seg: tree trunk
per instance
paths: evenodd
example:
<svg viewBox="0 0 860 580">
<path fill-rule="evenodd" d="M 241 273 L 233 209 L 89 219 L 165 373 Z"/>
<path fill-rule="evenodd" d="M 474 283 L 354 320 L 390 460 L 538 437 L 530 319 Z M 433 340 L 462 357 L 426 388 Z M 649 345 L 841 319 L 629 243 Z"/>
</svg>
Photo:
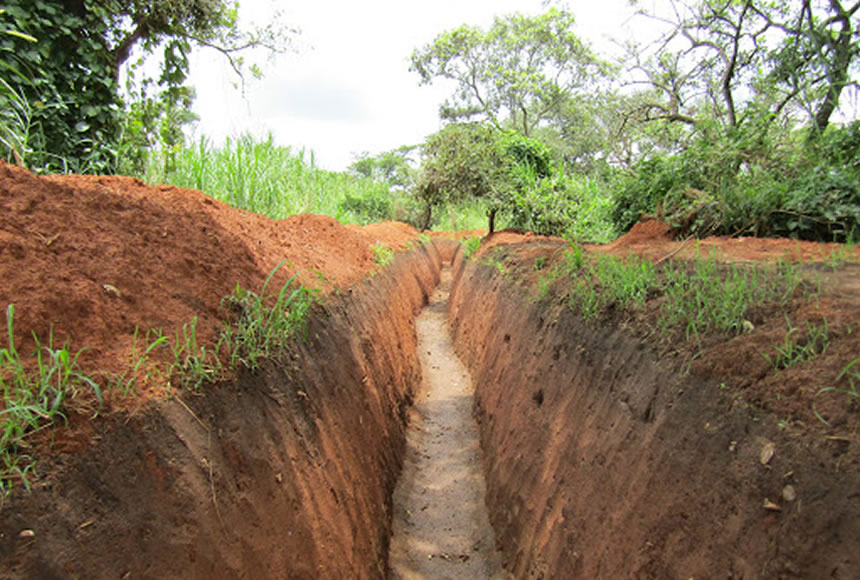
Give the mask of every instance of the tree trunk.
<svg viewBox="0 0 860 580">
<path fill-rule="evenodd" d="M 488 212 L 489 224 L 488 226 L 489 234 L 493 234 L 494 232 L 495 219 L 497 211 L 496 209 L 493 209 Z"/>
<path fill-rule="evenodd" d="M 432 216 L 432 204 L 427 203 L 422 219 L 422 223 L 420 229 L 423 231 L 429 229 L 430 224 Z"/>
<path fill-rule="evenodd" d="M 821 135 L 829 124 L 831 116 L 838 106 L 841 93 L 845 86 L 850 85 L 849 71 L 853 60 L 857 55 L 857 50 L 852 43 L 854 32 L 851 19 L 852 15 L 846 12 L 838 0 L 830 0 L 831 10 L 836 13 L 835 20 L 841 23 L 841 28 L 836 39 L 828 43 L 832 54 L 831 60 L 828 64 L 828 80 L 829 84 L 826 95 L 815 114 L 813 135 Z"/>
</svg>

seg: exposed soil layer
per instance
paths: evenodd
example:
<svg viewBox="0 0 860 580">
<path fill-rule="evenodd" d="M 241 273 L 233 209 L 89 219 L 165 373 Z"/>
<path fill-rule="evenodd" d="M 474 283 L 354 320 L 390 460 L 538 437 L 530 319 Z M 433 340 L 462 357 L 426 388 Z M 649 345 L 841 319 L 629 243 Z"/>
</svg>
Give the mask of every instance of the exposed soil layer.
<svg viewBox="0 0 860 580">
<path fill-rule="evenodd" d="M 47 429 L 26 439 L 26 450 L 39 461 L 29 475 L 32 493 L 19 485 L 0 507 L 0 578 L 381 578 L 386 576 L 392 493 L 402 460 L 407 409 L 421 376 L 415 348 L 414 317 L 436 285 L 441 258 L 433 245 L 417 244 L 417 231 L 403 224 L 377 224 L 366 229 L 347 227 L 323 216 L 297 216 L 278 222 L 233 209 L 198 192 L 170 187 L 148 187 L 136 180 L 117 177 L 56 176 L 43 179 L 0 162 L 0 305 L 14 304 L 17 347 L 26 356 L 34 347 L 33 332 L 44 342 L 53 330 L 55 345 L 67 341 L 73 351 L 88 346 L 82 357 L 85 372 L 120 371 L 129 364 L 135 328 L 175 332 L 197 316 L 200 343 L 211 345 L 217 327 L 228 315 L 219 304 L 238 285 L 256 291 L 281 260 L 288 262 L 272 280 L 276 288 L 294 273 L 305 285 L 321 287 L 328 295 L 312 312 L 305 342 L 297 339 L 288 352 L 255 372 L 241 371 L 237 377 L 195 393 L 147 386 L 131 398 L 114 398 L 98 419 L 69 410 L 69 426 Z M 377 273 L 371 244 L 381 242 L 399 251 L 393 265 Z"/>
<path fill-rule="evenodd" d="M 305 285 L 329 290 L 354 284 L 374 269 L 374 254 L 370 246 L 378 241 L 400 250 L 419 233 L 405 224 L 376 224 L 366 229 L 346 227 L 327 216 L 299 215 L 278 221 L 230 207 L 197 191 L 168 186 L 151 187 L 134 178 L 108 176 L 58 176 L 40 177 L 0 161 L 0 302 L 4 315 L 7 304 L 15 304 L 15 332 L 21 353 L 33 351 L 33 333 L 45 344 L 52 330 L 55 344 L 69 343 L 73 350 L 87 347 L 80 357 L 85 369 L 118 372 L 128 366 L 136 333 L 158 328 L 170 336 L 197 316 L 199 337 L 204 344 L 210 343 L 226 314 L 220 304 L 238 285 L 258 292 L 267 276 L 282 261 L 286 262 L 273 279 L 272 286 L 278 288 L 293 274 Z"/>
<path fill-rule="evenodd" d="M 785 333 L 784 312 L 762 313 L 752 334 L 707 345 L 687 374 L 690 360 L 681 344 L 669 348 L 637 326 L 644 321 L 612 314 L 587 324 L 562 301 L 535 300 L 536 259 L 550 262 L 566 249 L 559 240 L 503 234 L 493 237 L 486 246 L 500 247 L 507 276 L 480 260 L 459 261 L 449 310 L 457 348 L 471 369 L 476 388 L 476 409 L 485 456 L 490 517 L 505 556 L 506 568 L 519 578 L 860 578 L 860 473 L 857 409 L 850 397 L 841 397 L 840 423 L 825 428 L 809 410 L 816 392 L 860 351 L 857 332 L 837 336 L 825 355 L 811 361 L 811 367 L 751 374 L 749 364 L 762 355 L 755 348 L 773 348 Z M 818 302 L 836 326 L 847 321 L 856 327 L 859 295 L 849 290 L 857 271 L 849 264 Z M 633 235 L 604 250 L 624 254 L 631 248 L 660 259 L 681 245 L 662 236 L 645 244 Z M 784 241 L 750 245 L 771 246 L 774 260 L 786 248 L 827 256 L 827 248 Z M 735 260 L 746 257 L 729 252 L 732 240 L 709 240 Z M 817 305 L 792 303 L 791 316 Z M 776 393 L 766 391 L 781 383 L 793 387 Z M 781 414 L 788 407 L 797 417 Z M 794 402 L 780 408 L 782 398 Z"/>
<path fill-rule="evenodd" d="M 421 376 L 415 349 L 413 318 L 438 279 L 438 256 L 430 245 L 420 253 L 400 257 L 392 269 L 329 301 L 312 316 L 307 339 L 257 373 L 243 372 L 236 382 L 213 387 L 200 396 L 185 394 L 166 403 L 150 404 L 144 412 L 94 423 L 95 434 L 87 451 L 44 458 L 39 470 L 52 475 L 37 482 L 32 494 L 16 493 L 3 508 L 0 524 L 0 578 L 381 578 L 385 576 L 393 489 L 402 459 L 407 409 Z"/>
<path fill-rule="evenodd" d="M 50 337 L 78 351 L 86 373 L 122 372 L 130 364 L 137 333 L 156 328 L 171 336 L 197 317 L 199 342 L 211 347 L 220 324 L 231 315 L 220 304 L 238 285 L 256 291 L 282 261 L 271 285 L 278 288 L 291 276 L 324 292 L 325 300 L 312 311 L 306 341 L 297 340 L 283 356 L 196 393 L 142 381 L 133 397 L 114 396 L 95 420 L 91 400 L 70 400 L 67 424 L 30 435 L 20 449 L 38 458 L 29 494 L 20 485 L 0 506 L 0 578 L 379 578 L 386 577 L 394 485 L 404 457 L 408 410 L 421 378 L 413 319 L 437 284 L 440 262 L 454 256 L 466 232 L 422 246 L 413 227 L 394 223 L 351 228 L 324 216 L 301 215 L 277 222 L 229 207 L 198 192 L 118 177 L 43 177 L 0 163 L 0 308 L 14 303 L 17 346 L 25 355 Z M 802 260 L 806 275 L 821 274 L 820 297 L 749 313 L 755 331 L 736 337 L 714 336 L 694 346 L 650 333 L 654 311 L 610 312 L 586 324 L 560 300 L 536 301 L 532 291 L 541 270 L 559 260 L 568 245 L 561 240 L 503 232 L 491 237 L 473 262 L 459 262 L 449 310 L 456 342 L 475 379 L 490 515 L 509 572 L 519 578 L 859 578 L 860 530 L 860 407 L 856 399 L 819 389 L 838 383 L 838 371 L 860 354 L 860 267 L 852 262 L 833 272 L 830 263 L 844 260 L 838 246 L 777 240 L 671 241 L 664 224 L 643 221 L 615 243 L 588 251 L 641 255 L 657 261 L 712 253 L 725 261 Z M 783 341 L 787 314 L 795 325 L 826 319 L 833 338 L 825 353 L 795 368 L 776 372 L 763 356 Z M 380 242 L 400 251 L 393 265 L 379 272 L 371 245 Z M 479 263 L 496 246 L 508 274 Z M 443 547 L 440 559 L 469 555 Z"/>
<path fill-rule="evenodd" d="M 404 467 L 394 495 L 393 534 L 389 560 L 394 580 L 419 580 L 433 578 L 479 579 L 504 578 L 492 528 L 489 522 L 485 500 L 485 488 L 477 425 L 472 414 L 473 392 L 471 377 L 454 352 L 447 323 L 447 302 L 451 279 L 450 267 L 443 269 L 441 283 L 417 321 L 418 347 L 423 376 L 421 388 L 416 394 L 407 433 L 407 449 Z"/>
</svg>

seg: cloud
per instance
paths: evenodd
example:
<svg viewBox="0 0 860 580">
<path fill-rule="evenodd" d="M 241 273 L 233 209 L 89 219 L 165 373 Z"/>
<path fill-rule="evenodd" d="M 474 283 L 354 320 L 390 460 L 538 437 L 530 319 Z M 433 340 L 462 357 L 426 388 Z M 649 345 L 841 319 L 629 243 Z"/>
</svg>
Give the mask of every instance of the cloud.
<svg viewBox="0 0 860 580">
<path fill-rule="evenodd" d="M 254 100 L 258 113 L 268 117 L 287 116 L 324 121 L 361 122 L 370 118 L 370 113 L 364 101 L 361 91 L 355 90 L 346 85 L 339 85 L 320 78 L 302 78 L 266 84 Z"/>
</svg>

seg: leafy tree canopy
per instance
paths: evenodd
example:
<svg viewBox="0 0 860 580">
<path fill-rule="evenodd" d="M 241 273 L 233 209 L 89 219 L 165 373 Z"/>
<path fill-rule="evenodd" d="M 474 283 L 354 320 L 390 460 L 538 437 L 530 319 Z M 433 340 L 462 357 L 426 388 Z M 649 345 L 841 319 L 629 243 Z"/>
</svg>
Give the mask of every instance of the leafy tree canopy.
<svg viewBox="0 0 860 580">
<path fill-rule="evenodd" d="M 8 34 L 0 38 L 0 67 L 11 90 L 0 96 L 3 106 L 19 105 L 23 112 L 13 123 L 5 122 L 3 129 L 13 131 L 26 142 L 30 166 L 50 170 L 115 171 L 123 121 L 124 104 L 120 98 L 119 71 L 129 60 L 135 47 L 140 47 L 146 56 L 160 51 L 162 64 L 158 84 L 165 90 L 158 97 L 164 103 L 157 115 L 174 124 L 172 138 L 176 139 L 176 124 L 188 119 L 174 112 L 189 106 L 194 93 L 182 88 L 188 73 L 188 56 L 193 46 L 210 47 L 224 54 L 238 73 L 246 69 L 240 55 L 242 50 L 253 47 L 283 50 L 291 32 L 275 22 L 261 29 L 244 31 L 238 27 L 237 2 L 231 0 L 7 0 L 0 18 L 0 28 L 17 31 L 36 40 Z M 167 135 L 171 132 L 154 122 L 146 129 Z M 139 114 L 139 122 L 147 116 Z"/>
<path fill-rule="evenodd" d="M 609 66 L 594 55 L 587 45 L 573 33 L 574 18 L 571 13 L 554 8 L 536 17 L 515 14 L 496 19 L 488 31 L 465 25 L 441 34 L 433 42 L 414 52 L 411 58 L 411 69 L 420 75 L 422 83 L 431 83 L 435 78 L 451 79 L 458 84 L 457 92 L 440 108 L 441 117 L 453 121 L 469 120 L 477 115 L 500 129 L 506 122 L 527 137 L 541 124 L 557 118 L 575 95 L 595 91 L 599 85 L 600 76 L 609 74 Z"/>
<path fill-rule="evenodd" d="M 458 123 L 449 125 L 427 139 L 423 148 L 424 160 L 416 189 L 426 208 L 424 228 L 429 224 L 433 207 L 444 203 L 461 201 L 467 198 L 477 198 L 484 202 L 489 220 L 489 232 L 493 232 L 497 213 L 510 209 L 513 195 L 517 188 L 516 170 L 525 168 L 533 174 L 542 177 L 552 173 L 551 154 L 547 147 L 535 139 L 524 137 L 511 130 L 503 131 L 485 123 Z"/>
</svg>

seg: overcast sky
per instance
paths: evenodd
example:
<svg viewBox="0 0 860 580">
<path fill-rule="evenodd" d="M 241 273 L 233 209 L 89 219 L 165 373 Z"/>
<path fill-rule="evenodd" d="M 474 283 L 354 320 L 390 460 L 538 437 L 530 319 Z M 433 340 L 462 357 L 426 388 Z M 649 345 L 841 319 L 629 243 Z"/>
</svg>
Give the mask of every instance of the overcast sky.
<svg viewBox="0 0 860 580">
<path fill-rule="evenodd" d="M 419 75 L 409 71 L 409 57 L 412 51 L 432 41 L 441 32 L 465 24 L 489 27 L 494 16 L 517 12 L 535 15 L 546 9 L 542 0 L 318 0 L 286 3 L 267 0 L 241 0 L 239 18 L 269 20 L 278 6 L 288 24 L 300 28 L 295 53 L 281 55 L 264 66 L 265 79 L 247 83 L 244 97 L 234 86 L 236 78 L 224 59 L 212 51 L 196 53 L 191 64 L 192 81 L 198 91 L 195 111 L 202 118 L 197 130 L 222 143 L 225 137 L 247 131 L 260 135 L 270 131 L 278 144 L 315 151 L 317 165 L 332 170 L 343 170 L 362 150 L 374 154 L 408 144 L 416 144 L 440 128 L 437 108 L 451 91 L 451 85 L 419 86 Z M 629 19 L 632 11 L 627 0 L 571 0 L 567 6 L 577 17 L 577 34 L 602 53 L 613 48 L 607 38 L 628 38 L 632 33 Z M 647 0 L 643 4 L 650 5 L 656 0 Z"/>
</svg>

